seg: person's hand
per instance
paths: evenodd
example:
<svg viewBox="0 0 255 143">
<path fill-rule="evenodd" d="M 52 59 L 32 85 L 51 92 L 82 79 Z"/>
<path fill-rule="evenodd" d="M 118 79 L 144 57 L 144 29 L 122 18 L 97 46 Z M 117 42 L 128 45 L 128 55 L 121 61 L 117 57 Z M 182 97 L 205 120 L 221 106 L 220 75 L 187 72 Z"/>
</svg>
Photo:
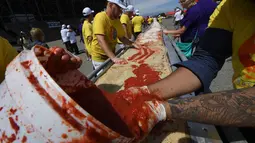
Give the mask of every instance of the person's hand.
<svg viewBox="0 0 255 143">
<path fill-rule="evenodd" d="M 163 33 L 166 35 L 168 35 L 168 30 L 163 30 Z"/>
<path fill-rule="evenodd" d="M 179 34 L 172 35 L 173 38 L 176 39 L 180 37 L 180 34 Z"/>
<path fill-rule="evenodd" d="M 64 73 L 71 70 L 77 69 L 81 66 L 82 62 L 82 61 L 79 57 L 75 56 L 70 53 L 66 51 L 62 48 L 57 47 L 53 47 L 49 49 L 47 49 L 41 46 L 35 46 L 34 49 L 35 54 L 48 73 L 53 76 L 59 73 Z"/>
<path fill-rule="evenodd" d="M 119 97 L 117 98 L 121 98 L 128 103 L 128 108 L 130 107 L 129 111 L 127 115 L 124 113 L 121 112 L 122 115 L 123 113 L 126 118 L 125 117 L 125 121 L 129 126 L 130 127 L 131 126 L 132 133 L 138 138 L 140 138 L 149 133 L 157 123 L 161 121 L 165 121 L 167 116 L 163 101 L 159 98 L 159 96 L 151 94 L 151 93 L 147 86 L 142 86 L 144 87 L 132 87 L 118 92 L 117 96 Z M 122 104 L 124 103 L 120 103 L 118 104 Z"/>
<path fill-rule="evenodd" d="M 116 64 L 122 64 L 123 65 L 128 63 L 125 59 L 114 57 L 116 58 L 110 59 Z"/>
<path fill-rule="evenodd" d="M 154 100 L 152 101 L 146 101 L 138 111 L 138 114 L 136 115 L 136 119 L 140 128 L 143 132 L 143 134 L 147 134 L 153 129 L 155 125 L 162 121 L 166 121 L 167 117 L 166 110 L 162 101 Z"/>
<path fill-rule="evenodd" d="M 133 47 L 138 49 L 139 47 L 139 45 L 135 43 L 132 44 Z"/>
</svg>

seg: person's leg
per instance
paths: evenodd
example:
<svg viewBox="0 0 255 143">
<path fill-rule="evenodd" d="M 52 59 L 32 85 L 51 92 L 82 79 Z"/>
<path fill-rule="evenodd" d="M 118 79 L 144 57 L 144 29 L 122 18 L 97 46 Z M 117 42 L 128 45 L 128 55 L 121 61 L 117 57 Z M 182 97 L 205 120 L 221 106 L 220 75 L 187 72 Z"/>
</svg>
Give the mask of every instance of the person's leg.
<svg viewBox="0 0 255 143">
<path fill-rule="evenodd" d="M 93 69 L 95 70 L 101 66 L 104 62 L 100 62 L 94 61 L 92 59 L 92 63 L 94 68 Z M 102 71 L 103 73 L 103 69 L 96 74 L 99 75 Z"/>
<path fill-rule="evenodd" d="M 66 42 L 65 41 L 66 48 L 69 52 L 73 53 L 73 50 L 72 50 L 70 41 Z"/>
<path fill-rule="evenodd" d="M 76 55 L 80 54 L 79 53 L 79 50 L 77 44 L 75 43 L 73 43 L 73 49 Z"/>
<path fill-rule="evenodd" d="M 141 32 L 135 32 L 134 34 L 136 40 L 137 38 L 140 33 Z"/>
</svg>

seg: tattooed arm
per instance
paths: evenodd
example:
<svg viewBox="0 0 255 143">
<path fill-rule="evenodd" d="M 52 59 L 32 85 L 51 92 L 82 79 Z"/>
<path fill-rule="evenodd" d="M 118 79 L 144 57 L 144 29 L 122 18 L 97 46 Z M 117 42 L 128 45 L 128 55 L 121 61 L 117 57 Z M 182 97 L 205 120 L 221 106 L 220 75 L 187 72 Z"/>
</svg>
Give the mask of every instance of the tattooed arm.
<svg viewBox="0 0 255 143">
<path fill-rule="evenodd" d="M 166 107 L 169 120 L 170 119 L 181 119 L 191 121 L 204 123 L 209 124 L 221 125 L 226 126 L 235 126 L 240 127 L 255 126 L 255 88 L 248 89 L 240 90 L 235 90 L 223 92 L 208 94 L 186 99 L 174 100 L 169 101 L 169 103 Z"/>
</svg>

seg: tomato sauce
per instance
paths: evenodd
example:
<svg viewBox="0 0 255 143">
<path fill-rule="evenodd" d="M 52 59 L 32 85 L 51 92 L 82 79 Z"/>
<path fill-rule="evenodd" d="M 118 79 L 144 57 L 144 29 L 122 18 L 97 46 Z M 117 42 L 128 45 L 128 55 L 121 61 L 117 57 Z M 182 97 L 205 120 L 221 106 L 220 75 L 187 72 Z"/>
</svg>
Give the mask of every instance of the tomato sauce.
<svg viewBox="0 0 255 143">
<path fill-rule="evenodd" d="M 27 137 L 25 136 L 23 136 L 22 141 L 22 143 L 26 143 L 27 141 Z"/>
<path fill-rule="evenodd" d="M 144 133 L 148 132 L 148 121 L 151 117 L 151 112 L 147 106 L 143 106 L 145 101 L 151 101 L 157 99 L 157 97 L 149 94 L 141 90 L 135 93 L 129 90 L 124 90 L 117 93 L 112 94 L 101 90 L 88 80 L 84 78 L 79 79 L 85 81 L 83 82 L 87 82 L 89 86 L 85 87 L 85 86 L 72 85 L 72 91 L 67 94 L 78 104 L 97 120 L 114 131 L 126 137 L 130 137 L 131 138 L 135 137 L 138 139 L 144 136 Z M 136 54 L 128 60 L 133 60 L 142 63 L 140 66 L 131 66 L 135 69 L 133 71 L 136 77 L 132 77 L 126 80 L 124 86 L 125 88 L 134 87 L 138 87 L 150 84 L 160 80 L 159 73 L 151 68 L 147 64 L 143 64 L 144 60 L 154 53 L 152 50 L 144 46 L 139 52 L 143 53 L 145 55 L 140 55 Z M 34 85 L 36 89 L 48 102 L 58 113 L 72 125 L 81 130 L 84 126 L 76 122 L 70 115 L 71 114 L 76 112 L 74 108 L 67 103 L 64 98 L 62 100 L 62 106 L 58 106 L 55 100 L 51 98 L 48 94 L 40 85 L 36 77 L 30 71 L 29 81 Z M 81 142 L 82 140 L 87 143 L 106 143 L 111 141 L 115 137 L 109 137 L 109 133 L 101 126 L 94 122 L 92 117 L 85 117 L 95 126 L 93 127 L 85 125 L 86 131 L 82 139 L 74 140 L 71 142 Z M 52 77 L 56 77 L 56 75 L 52 75 L 55 72 L 51 72 L 50 71 Z M 83 118 L 82 114 L 80 114 L 76 117 Z M 58 84 L 64 89 L 66 88 L 64 85 Z M 51 69 L 48 69 L 54 67 L 47 67 L 47 71 Z M 100 133 L 97 129 L 103 130 Z M 74 109 L 66 111 L 70 108 Z M 140 123 L 137 122 L 139 119 Z"/>
<path fill-rule="evenodd" d="M 12 128 L 15 132 L 17 134 L 20 128 L 17 124 L 12 117 L 9 117 L 9 121 Z"/>
<path fill-rule="evenodd" d="M 156 71 L 151 68 L 146 64 L 141 64 L 141 65 L 137 67 L 135 66 L 132 67 L 134 68 L 133 72 L 136 76 L 137 77 L 132 77 L 126 80 L 124 85 L 125 89 L 132 87 L 139 87 L 147 85 L 154 83 L 155 83 L 155 82 L 160 80 L 159 72 Z"/>
</svg>

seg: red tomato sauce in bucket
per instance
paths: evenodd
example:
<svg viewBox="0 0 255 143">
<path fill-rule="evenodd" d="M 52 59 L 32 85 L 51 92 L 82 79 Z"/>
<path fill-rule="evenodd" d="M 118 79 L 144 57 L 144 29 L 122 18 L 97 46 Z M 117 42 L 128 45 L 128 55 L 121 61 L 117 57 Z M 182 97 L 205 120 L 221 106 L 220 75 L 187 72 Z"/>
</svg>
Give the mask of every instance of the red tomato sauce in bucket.
<svg viewBox="0 0 255 143">
<path fill-rule="evenodd" d="M 128 90 L 124 90 L 113 94 L 105 92 L 100 89 L 90 81 L 83 75 L 76 75 L 72 76 L 63 74 L 66 76 L 58 75 L 51 75 L 59 86 L 78 104 L 91 115 L 96 119 L 114 131 L 126 137 L 130 137 L 131 138 L 135 137 L 138 139 L 144 136 L 144 132 L 140 128 L 138 124 L 137 119 L 141 118 L 144 119 L 142 124 L 147 124 L 146 122 L 149 118 L 150 110 L 146 109 L 142 109 L 142 105 L 143 105 L 145 101 L 152 101 L 156 99 L 159 100 L 156 96 L 145 93 L 141 95 L 133 93 Z M 151 68 L 147 64 L 143 64 L 139 66 L 133 66 L 133 71 L 136 76 L 131 78 L 127 79 L 124 86 L 125 88 L 148 85 L 157 81 L 160 80 L 159 73 Z M 48 66 L 46 71 L 51 70 Z M 104 139 L 105 142 L 108 142 L 107 139 Z M 63 135 L 64 138 L 68 136 Z M 61 77 L 60 79 L 57 77 Z M 145 127 L 147 126 L 143 125 Z"/>
</svg>

